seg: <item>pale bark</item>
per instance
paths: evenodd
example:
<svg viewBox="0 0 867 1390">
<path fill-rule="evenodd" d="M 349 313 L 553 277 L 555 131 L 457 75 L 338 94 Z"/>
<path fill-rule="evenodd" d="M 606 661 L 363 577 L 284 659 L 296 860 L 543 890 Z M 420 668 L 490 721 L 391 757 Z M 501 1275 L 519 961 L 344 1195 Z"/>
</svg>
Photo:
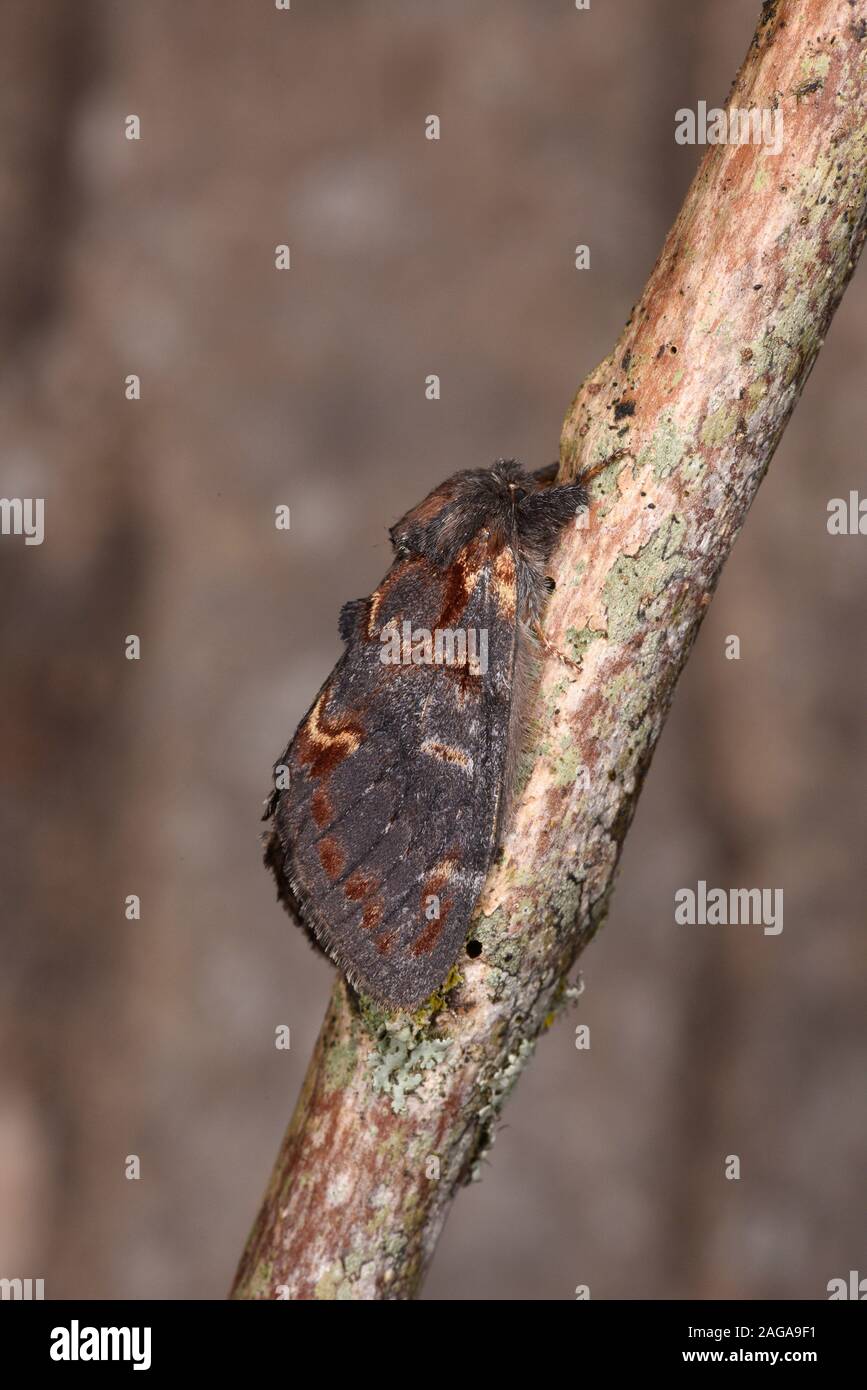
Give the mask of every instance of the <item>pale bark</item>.
<svg viewBox="0 0 867 1390">
<path fill-rule="evenodd" d="M 862 246 L 867 202 L 867 5 L 846 0 L 785 0 L 767 5 L 728 102 L 739 108 L 773 108 L 783 113 L 782 153 L 755 144 L 710 146 L 640 300 L 612 353 L 583 383 L 570 408 L 562 433 L 562 477 L 612 459 L 593 484 L 589 526 L 565 536 L 552 571 L 558 581 L 545 622 L 548 639 L 584 664 L 579 672 L 552 656 L 546 663 L 538 699 L 539 735 L 503 857 L 490 874 L 471 936 L 483 947 L 477 959 L 463 958 L 441 1001 L 411 1019 L 370 1008 L 338 980 L 310 1068 L 232 1291 L 233 1298 L 410 1298 L 417 1289 L 458 1185 L 473 1175 L 503 1104 L 537 1042 L 568 999 L 567 974 L 605 915 L 621 846 L 677 680 L 730 549 L 810 370 Z"/>
</svg>

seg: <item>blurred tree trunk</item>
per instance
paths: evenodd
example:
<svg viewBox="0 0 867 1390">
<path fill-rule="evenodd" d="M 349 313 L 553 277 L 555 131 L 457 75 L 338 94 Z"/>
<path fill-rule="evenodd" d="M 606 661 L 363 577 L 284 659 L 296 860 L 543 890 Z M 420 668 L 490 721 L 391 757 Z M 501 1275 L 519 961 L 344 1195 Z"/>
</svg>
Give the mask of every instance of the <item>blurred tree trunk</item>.
<svg viewBox="0 0 867 1390">
<path fill-rule="evenodd" d="M 92 1156 L 99 1109 L 110 1112 L 111 1177 L 122 1175 L 124 1115 L 131 1095 L 122 1067 L 128 1057 L 123 985 L 130 977 L 122 895 L 130 889 L 123 789 L 130 783 L 130 667 L 124 659 L 123 636 L 134 622 L 142 576 L 142 535 L 135 513 L 120 365 L 94 329 L 87 304 L 69 305 L 68 283 L 80 212 L 74 163 L 78 121 L 100 67 L 91 4 L 75 6 L 11 4 L 0 11 L 0 89 L 5 119 L 0 123 L 2 344 L 6 366 L 0 391 L 4 430 L 4 491 L 44 497 L 46 544 L 25 553 L 4 546 L 0 566 L 4 597 L 4 763 L 2 873 L 8 899 L 2 978 L 4 1081 L 0 1102 L 0 1132 L 21 1136 L 23 1178 L 14 1198 L 26 1246 L 3 1249 L 13 1268 L 48 1270 L 47 1297 L 56 1297 L 65 1284 L 84 1297 L 111 1286 L 115 1232 L 104 1201 L 108 1173 Z M 109 919 L 118 925 L 103 938 L 93 925 Z"/>
</svg>

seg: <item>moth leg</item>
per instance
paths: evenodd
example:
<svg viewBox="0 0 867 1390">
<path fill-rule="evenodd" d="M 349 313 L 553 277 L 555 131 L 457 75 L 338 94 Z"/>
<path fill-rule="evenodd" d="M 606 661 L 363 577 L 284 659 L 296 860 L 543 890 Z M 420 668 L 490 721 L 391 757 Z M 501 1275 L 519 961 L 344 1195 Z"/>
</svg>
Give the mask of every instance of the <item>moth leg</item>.
<svg viewBox="0 0 867 1390">
<path fill-rule="evenodd" d="M 566 665 L 578 672 L 582 669 L 582 662 L 580 658 L 576 659 L 568 656 L 564 653 L 549 640 L 542 629 L 541 623 L 537 618 L 532 625 L 533 634 L 547 653 L 557 658 Z"/>
</svg>

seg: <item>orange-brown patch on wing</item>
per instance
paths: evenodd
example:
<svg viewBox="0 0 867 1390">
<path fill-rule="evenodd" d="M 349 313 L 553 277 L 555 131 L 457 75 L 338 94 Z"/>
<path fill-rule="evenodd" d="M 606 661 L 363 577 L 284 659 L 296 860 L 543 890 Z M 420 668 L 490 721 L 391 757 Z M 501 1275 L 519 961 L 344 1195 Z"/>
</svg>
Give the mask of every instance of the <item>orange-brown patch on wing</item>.
<svg viewBox="0 0 867 1390">
<path fill-rule="evenodd" d="M 330 694 L 330 686 L 326 686 L 299 730 L 295 743 L 294 750 L 300 763 L 308 768 L 311 777 L 320 778 L 329 774 L 341 762 L 357 750 L 364 736 L 364 730 L 360 723 L 348 715 L 329 716 L 325 710 Z"/>
<path fill-rule="evenodd" d="M 367 904 L 364 910 L 360 924 L 363 929 L 368 930 L 373 930 L 378 927 L 383 915 L 383 903 L 379 900 L 373 900 Z"/>
<path fill-rule="evenodd" d="M 458 706 L 462 708 L 470 702 L 478 704 L 482 697 L 482 679 L 480 674 L 474 674 L 467 663 L 460 665 L 454 665 L 444 664 L 441 668 L 445 679 L 449 681 L 456 695 Z"/>
<path fill-rule="evenodd" d="M 443 629 L 453 627 L 456 619 L 461 616 L 476 585 L 487 558 L 487 548 L 479 537 L 475 537 L 459 551 L 453 563 L 447 571 L 442 602 L 442 608 L 436 626 Z"/>
<path fill-rule="evenodd" d="M 514 557 L 510 548 L 504 547 L 498 553 L 492 567 L 493 587 L 498 608 L 504 617 L 513 619 L 516 611 L 517 577 Z"/>
<path fill-rule="evenodd" d="M 382 601 L 385 589 L 385 584 L 379 589 L 375 590 L 370 596 L 369 601 L 366 630 L 368 638 L 372 638 L 376 636 L 376 625 L 377 617 Z"/>
<path fill-rule="evenodd" d="M 396 937 L 395 933 L 390 933 L 386 932 L 377 937 L 375 944 L 379 953 L 383 955 L 388 955 L 393 947 Z"/>
<path fill-rule="evenodd" d="M 424 929 L 420 935 L 414 942 L 412 948 L 412 953 L 416 956 L 430 953 L 434 948 L 441 934 L 447 917 L 454 904 L 452 899 L 448 898 L 441 902 L 439 918 L 427 922 Z"/>
<path fill-rule="evenodd" d="M 351 901 L 360 901 L 371 894 L 379 885 L 379 880 L 373 876 L 365 874 L 360 870 L 355 870 L 347 880 L 344 886 L 344 896 Z"/>
<path fill-rule="evenodd" d="M 334 810 L 330 799 L 324 787 L 319 786 L 316 790 L 311 800 L 311 812 L 317 827 L 323 828 L 334 819 Z"/>
<path fill-rule="evenodd" d="M 370 596 L 368 603 L 368 609 L 366 625 L 366 632 L 369 639 L 378 637 L 377 624 L 380 610 L 392 587 L 404 577 L 408 569 L 427 562 L 417 556 L 409 556 L 404 559 L 396 562 L 379 587 Z"/>
<path fill-rule="evenodd" d="M 344 853 L 337 842 L 333 837 L 327 837 L 318 843 L 317 849 L 321 864 L 327 875 L 334 881 L 338 878 L 343 868 L 345 861 Z"/>
<path fill-rule="evenodd" d="M 412 952 L 417 956 L 429 953 L 437 943 L 448 915 L 454 905 L 454 899 L 448 898 L 439 902 L 439 916 L 426 922 L 422 931 L 413 943 Z M 447 857 L 440 861 L 433 869 L 421 889 L 420 902 L 423 917 L 427 916 L 428 899 L 434 896 L 439 897 L 451 878 L 457 865 L 457 859 Z"/>
<path fill-rule="evenodd" d="M 473 758 L 463 750 L 434 739 L 425 739 L 420 746 L 420 750 L 427 755 L 460 767 L 470 776 L 473 771 Z"/>
</svg>

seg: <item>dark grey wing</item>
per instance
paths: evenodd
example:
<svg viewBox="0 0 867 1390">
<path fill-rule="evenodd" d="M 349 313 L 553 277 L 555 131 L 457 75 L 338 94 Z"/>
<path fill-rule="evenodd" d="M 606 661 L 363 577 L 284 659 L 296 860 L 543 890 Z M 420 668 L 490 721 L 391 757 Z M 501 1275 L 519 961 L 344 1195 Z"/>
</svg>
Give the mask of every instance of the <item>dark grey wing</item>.
<svg viewBox="0 0 867 1390">
<path fill-rule="evenodd" d="M 273 831 L 266 856 L 291 907 L 355 985 L 390 1006 L 416 1007 L 440 984 L 459 955 L 495 845 L 505 763 L 515 650 L 515 570 L 510 551 L 500 552 L 492 561 L 475 541 L 445 572 L 419 556 L 397 561 L 371 599 L 345 606 L 340 625 L 348 647 L 284 755 L 289 785 L 272 798 Z M 412 661 L 413 646 L 404 642 L 407 622 L 410 632 L 424 631 L 441 637 L 440 659 Z M 425 659 L 423 642 L 414 649 Z"/>
</svg>

